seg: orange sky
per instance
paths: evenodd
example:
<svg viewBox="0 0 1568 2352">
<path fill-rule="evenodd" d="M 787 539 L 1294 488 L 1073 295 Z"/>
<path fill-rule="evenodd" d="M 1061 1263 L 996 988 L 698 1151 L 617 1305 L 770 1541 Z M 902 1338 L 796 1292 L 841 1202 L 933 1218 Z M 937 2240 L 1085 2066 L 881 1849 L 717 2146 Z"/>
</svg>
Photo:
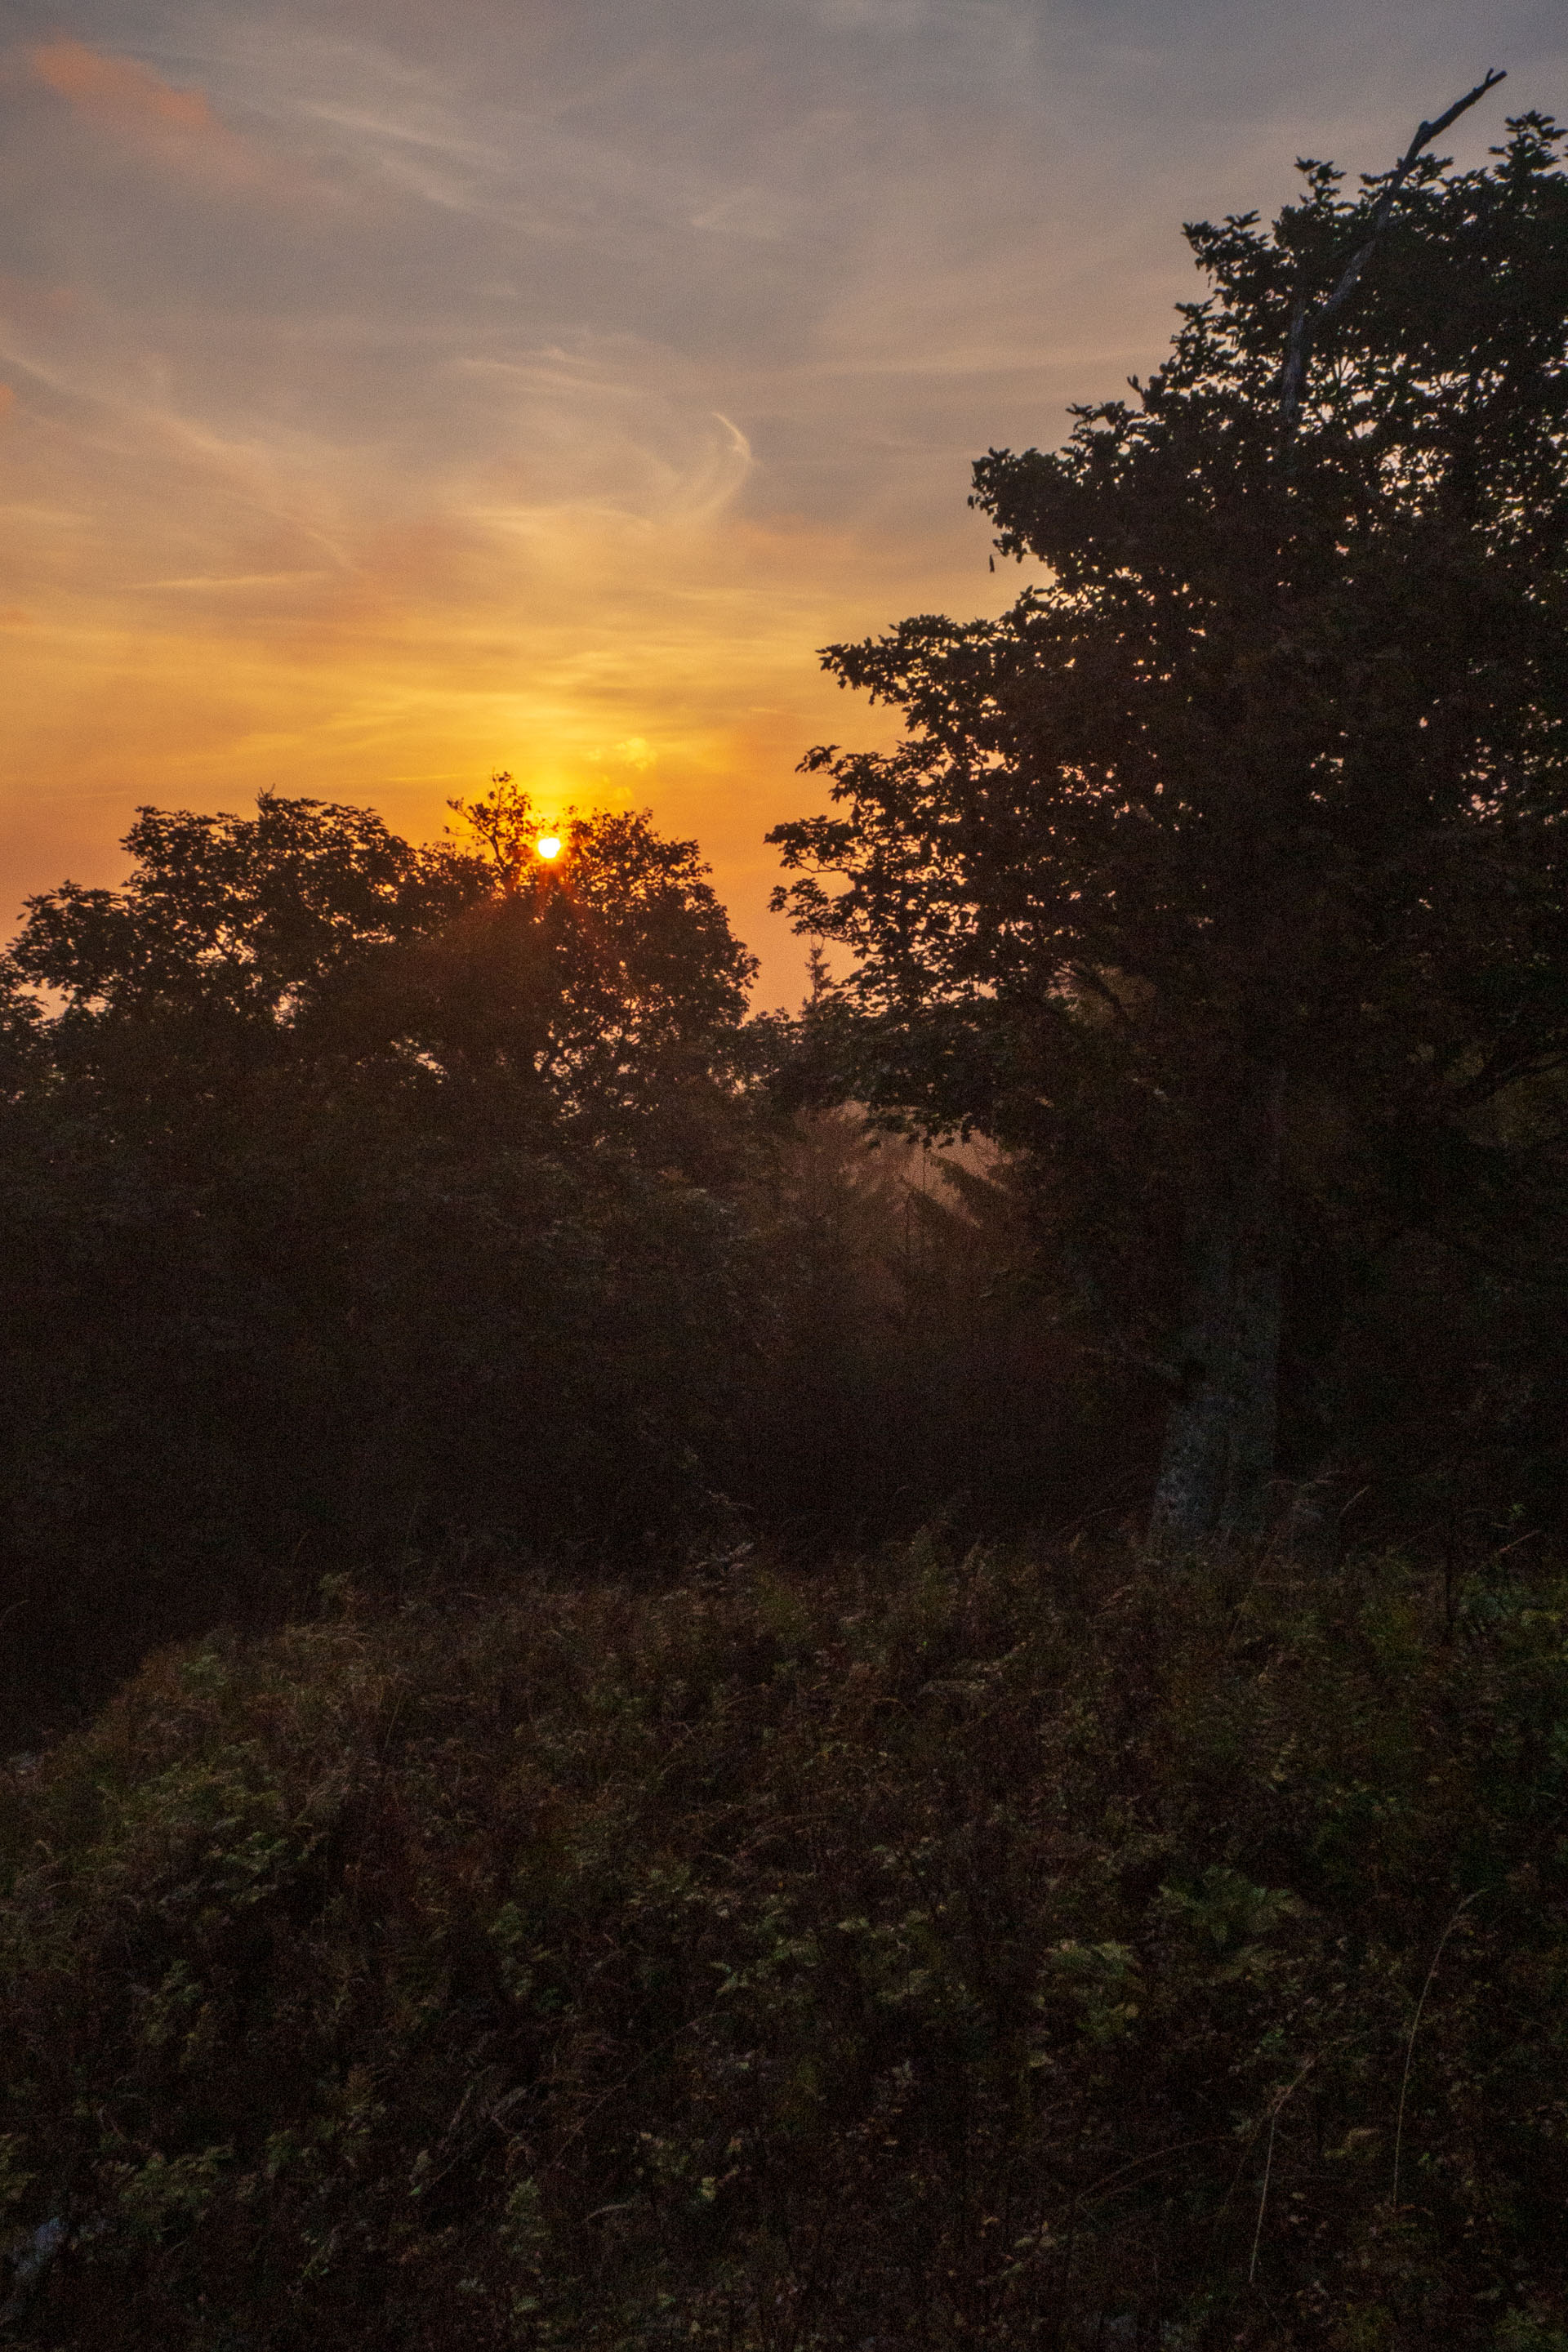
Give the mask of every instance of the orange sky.
<svg viewBox="0 0 1568 2352">
<path fill-rule="evenodd" d="M 1057 439 L 1068 399 L 1103 395 L 1157 360 L 1190 279 L 1179 220 L 1280 200 L 1299 151 L 1374 169 L 1490 62 L 1510 67 L 1509 104 L 1562 106 L 1565 47 L 1559 9 L 1512 0 L 1489 13 L 1482 56 L 1470 11 L 1311 0 L 1282 17 L 1212 0 L 1048 6 L 1044 0 L 262 0 L 31 9 L 0 60 L 0 824 L 9 916 L 27 889 L 117 877 L 117 842 L 138 803 L 237 808 L 264 787 L 369 803 L 416 836 L 439 829 L 444 800 L 509 767 L 546 805 L 633 800 L 703 844 L 742 934 L 764 951 L 764 999 L 794 994 L 799 957 L 763 906 L 774 868 L 762 833 L 811 802 L 794 763 L 818 738 L 875 740 L 878 719 L 823 679 L 814 649 L 920 610 L 996 610 L 1020 582 L 987 572 L 984 529 L 964 508 L 969 458 L 986 446 Z"/>
</svg>

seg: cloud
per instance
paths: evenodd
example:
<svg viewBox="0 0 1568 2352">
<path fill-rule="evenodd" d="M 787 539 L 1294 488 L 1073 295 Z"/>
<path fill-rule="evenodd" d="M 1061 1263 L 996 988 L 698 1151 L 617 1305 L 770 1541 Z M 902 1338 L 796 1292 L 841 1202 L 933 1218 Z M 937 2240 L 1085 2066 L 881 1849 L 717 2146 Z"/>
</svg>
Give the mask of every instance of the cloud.
<svg viewBox="0 0 1568 2352">
<path fill-rule="evenodd" d="M 120 128 L 206 131 L 216 127 L 206 100 L 199 91 L 174 89 L 135 60 L 105 56 L 76 39 L 61 37 L 31 50 L 31 62 L 38 79 L 85 114 Z"/>
<path fill-rule="evenodd" d="M 135 59 L 104 53 L 75 38 L 63 36 L 31 48 L 27 58 L 36 79 L 60 99 L 82 120 L 111 130 L 166 170 L 212 187 L 240 191 L 264 184 L 275 176 L 267 160 L 216 115 L 201 89 L 174 87 Z"/>
<path fill-rule="evenodd" d="M 775 866 L 762 832 L 812 796 L 794 765 L 812 740 L 890 741 L 897 719 L 841 696 L 815 653 L 912 611 L 997 609 L 1022 583 L 986 571 L 987 529 L 964 504 L 973 454 L 1057 436 L 1067 407 L 1158 362 L 1176 301 L 1197 290 L 1176 224 L 1285 195 L 1302 148 L 1374 167 L 1436 89 L 1465 87 L 1474 28 L 1457 1 L 1317 0 L 1290 18 L 1222 0 L 47 0 L 50 33 L 0 60 L 0 365 L 18 394 L 3 421 L 6 725 L 0 731 L 0 863 L 16 891 L 117 874 L 116 842 L 137 802 L 237 805 L 262 786 L 367 801 L 415 835 L 439 828 L 447 798 L 507 766 L 552 806 L 632 795 L 710 853 L 742 934 L 775 959 L 768 992 L 791 993 L 796 949 L 764 909 Z M 1537 0 L 1499 0 L 1515 83 L 1549 105 L 1563 79 Z"/>
</svg>

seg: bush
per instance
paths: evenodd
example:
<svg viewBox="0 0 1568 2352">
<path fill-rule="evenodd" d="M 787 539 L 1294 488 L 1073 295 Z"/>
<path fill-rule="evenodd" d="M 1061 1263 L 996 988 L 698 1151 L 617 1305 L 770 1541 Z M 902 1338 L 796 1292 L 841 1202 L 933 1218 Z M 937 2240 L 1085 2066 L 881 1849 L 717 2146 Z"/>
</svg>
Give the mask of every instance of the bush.
<svg viewBox="0 0 1568 2352">
<path fill-rule="evenodd" d="M 731 1559 L 659 1596 L 528 1584 L 370 1612 L 340 1591 L 341 1616 L 248 1645 L 220 1640 L 154 1660 L 91 1731 L 9 1778 L 4 1811 L 11 2340 L 29 2347 L 719 2346 L 758 2352 L 852 2346 L 1549 2347 L 1568 2328 L 1563 1784 L 1568 1687 L 1561 1598 L 1485 1575 L 1447 1596 L 1394 1559 L 1309 1580 L 1278 1559 L 1156 1573 L 1130 1559 L 983 1551 L 958 1561 L 928 1539 L 814 1578 Z"/>
</svg>

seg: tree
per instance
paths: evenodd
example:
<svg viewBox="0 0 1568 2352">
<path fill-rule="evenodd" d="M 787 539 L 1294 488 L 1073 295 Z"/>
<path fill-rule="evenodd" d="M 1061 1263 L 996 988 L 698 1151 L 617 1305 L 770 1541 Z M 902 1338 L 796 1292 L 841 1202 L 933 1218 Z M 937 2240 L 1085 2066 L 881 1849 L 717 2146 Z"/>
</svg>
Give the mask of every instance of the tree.
<svg viewBox="0 0 1568 2352">
<path fill-rule="evenodd" d="M 929 615 L 824 657 L 841 680 L 904 712 L 906 739 L 890 755 L 813 751 L 840 812 L 778 827 L 796 924 L 855 951 L 842 1002 L 858 1014 L 854 1084 L 931 1126 L 972 1123 L 1031 1153 L 1108 1344 L 1167 1383 L 1173 1398 L 1151 1531 L 1163 1544 L 1256 1528 L 1272 1470 L 1287 1261 L 1316 1200 L 1337 1186 L 1366 1218 L 1442 1221 L 1521 1200 L 1558 1129 L 1535 1099 L 1568 1060 L 1567 750 L 1568 191 L 1557 125 L 1529 113 L 1487 168 L 1459 173 L 1422 152 L 1438 126 L 1424 125 L 1401 166 L 1347 196 L 1333 166 L 1304 163 L 1305 194 L 1266 230 L 1253 213 L 1186 230 L 1210 293 L 1184 307 L 1171 357 L 1131 398 L 1079 407 L 1065 446 L 979 460 L 973 500 L 995 521 L 998 551 L 1049 567 L 1002 618 L 961 625 Z"/>
<path fill-rule="evenodd" d="M 479 802 L 450 803 L 483 853 L 476 864 L 483 883 L 455 921 L 384 951 L 325 1008 L 326 1019 L 357 1024 L 362 1042 L 411 1051 L 471 1108 L 479 1092 L 588 1141 L 659 1138 L 676 1159 L 675 1128 L 731 1077 L 755 960 L 732 935 L 695 842 L 664 839 L 644 812 L 568 814 L 552 860 L 536 854 L 542 828 L 527 795 L 503 773 Z"/>
<path fill-rule="evenodd" d="M 467 836 L 416 848 L 367 811 L 264 793 L 253 816 L 142 810 L 124 843 L 135 864 L 120 890 L 70 885 L 32 898 L 0 975 L 25 1016 L 30 989 L 53 994 L 42 1028 L 58 1063 L 128 1094 L 177 1099 L 182 1117 L 247 1073 L 280 1068 L 393 1083 L 429 1096 L 447 1086 L 466 1098 L 484 1086 L 535 1131 L 573 1124 L 590 1136 L 633 1113 L 668 1110 L 671 1087 L 713 1074 L 742 1019 L 754 961 L 732 936 L 694 843 L 663 839 L 646 813 L 570 814 L 555 863 L 535 854 L 542 829 L 526 793 L 502 774 L 480 800 L 452 803 Z"/>
<path fill-rule="evenodd" d="M 706 1506 L 756 1349 L 756 1248 L 724 1180 L 747 1156 L 761 1102 L 735 1078 L 750 958 L 731 935 L 692 844 L 664 840 L 645 814 L 574 816 L 553 865 L 534 854 L 542 829 L 524 794 L 500 781 L 448 841 L 416 848 L 365 812 L 270 794 L 247 815 L 142 811 L 121 889 L 63 888 L 37 898 L 0 971 L 0 1720 L 103 1689 L 150 1640 L 286 1606 L 326 1568 L 399 1551 L 413 1527 L 500 1529 L 512 1540 L 635 1545 Z"/>
<path fill-rule="evenodd" d="M 61 1018 L 72 1023 L 118 1014 L 188 1013 L 268 1024 L 288 1020 L 309 992 L 374 947 L 424 931 L 456 913 L 477 892 L 477 863 L 442 848 L 422 852 L 398 838 L 371 812 L 263 793 L 253 817 L 142 808 L 122 845 L 134 862 L 127 885 L 117 890 L 67 884 L 26 902 L 27 921 L 7 954 L 10 971 L 62 996 Z"/>
</svg>

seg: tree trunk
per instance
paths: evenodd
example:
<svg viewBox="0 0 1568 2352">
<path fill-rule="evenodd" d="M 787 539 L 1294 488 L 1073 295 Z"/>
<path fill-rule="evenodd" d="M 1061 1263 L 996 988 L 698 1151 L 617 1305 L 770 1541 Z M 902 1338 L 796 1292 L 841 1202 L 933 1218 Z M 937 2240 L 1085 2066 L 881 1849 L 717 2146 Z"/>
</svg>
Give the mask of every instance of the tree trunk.
<svg viewBox="0 0 1568 2352">
<path fill-rule="evenodd" d="M 1281 1160 L 1285 1078 L 1278 1070 L 1267 1075 L 1238 1112 L 1230 1150 L 1194 1195 L 1188 1219 L 1188 1307 L 1180 1352 L 1182 1388 L 1172 1406 L 1149 1529 L 1150 1547 L 1164 1553 L 1200 1543 L 1256 1536 L 1265 1525 L 1276 1442 L 1285 1234 Z"/>
</svg>

